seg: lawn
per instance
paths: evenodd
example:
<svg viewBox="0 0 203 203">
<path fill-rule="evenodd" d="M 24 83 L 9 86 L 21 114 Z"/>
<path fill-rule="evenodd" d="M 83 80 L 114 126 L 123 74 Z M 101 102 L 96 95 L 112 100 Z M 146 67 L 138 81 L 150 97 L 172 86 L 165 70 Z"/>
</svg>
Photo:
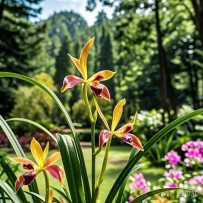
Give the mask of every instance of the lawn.
<svg viewBox="0 0 203 203">
<path fill-rule="evenodd" d="M 131 147 L 127 146 L 112 146 L 109 155 L 109 159 L 106 172 L 104 178 L 101 188 L 99 196 L 99 197 L 102 203 L 105 199 L 111 187 L 115 181 L 121 171 L 125 165 L 128 159 L 131 149 Z M 151 167 L 149 169 L 145 168 L 140 169 L 139 172 L 142 172 L 145 176 L 147 180 L 148 181 L 153 182 L 151 183 L 156 182 L 158 178 L 160 178 L 164 171 L 163 169 L 159 169 Z M 83 148 L 83 151 L 85 159 L 88 175 L 90 182 L 91 180 L 91 149 L 89 148 Z M 40 191 L 40 192 L 43 196 L 45 193 L 45 189 L 43 175 L 42 173 L 37 176 L 37 181 Z M 96 174 L 98 175 L 101 168 L 102 162 L 103 160 L 104 150 L 97 156 L 96 165 Z M 50 180 L 50 185 L 54 186 L 55 187 L 60 187 L 59 183 L 52 178 Z M 28 158 L 32 158 L 32 157 L 31 153 L 26 153 L 26 154 Z M 10 157 L 14 157 L 16 155 L 12 154 L 9 154 Z M 57 164 L 61 165 L 62 163 L 60 159 Z M 50 154 L 54 152 L 55 151 L 50 151 Z"/>
</svg>

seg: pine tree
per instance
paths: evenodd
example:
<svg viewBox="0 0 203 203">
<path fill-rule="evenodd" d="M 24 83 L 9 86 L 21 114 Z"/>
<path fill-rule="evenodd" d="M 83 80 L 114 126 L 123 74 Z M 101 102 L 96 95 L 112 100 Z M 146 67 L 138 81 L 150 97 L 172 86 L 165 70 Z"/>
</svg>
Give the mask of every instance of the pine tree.
<svg viewBox="0 0 203 203">
<path fill-rule="evenodd" d="M 99 56 L 99 71 L 104 70 L 108 70 L 115 71 L 114 64 L 113 47 L 113 42 L 111 36 L 111 35 L 105 26 L 106 25 L 103 25 L 102 30 L 102 35 L 100 40 L 101 48 Z M 115 101 L 115 89 L 114 78 L 110 78 L 112 79 L 105 81 L 105 83 L 109 90 L 111 95 L 111 99 L 114 103 Z"/>
<path fill-rule="evenodd" d="M 35 6 L 42 0 L 32 0 L 34 1 L 26 0 L 22 1 L 8 0 L 1 0 L 0 3 L 0 67 L 0 71 L 6 71 L 29 75 L 32 76 L 34 71 L 35 71 L 39 68 L 37 61 L 35 61 L 36 57 L 41 53 L 41 48 L 44 37 L 43 33 L 45 32 L 46 28 L 46 24 L 42 23 L 38 25 L 34 25 L 28 21 L 29 16 L 36 17 L 40 10 L 39 8 L 32 8 L 33 3 Z M 0 115 L 7 116 L 13 107 L 14 101 L 11 94 L 6 93 L 11 90 L 6 89 L 9 88 L 17 88 L 17 83 L 15 79 L 7 78 L 5 82 L 4 78 L 0 80 L 0 94 L 4 101 L 1 101 L 0 110 Z M 9 103 L 4 106 L 5 101 L 13 101 Z"/>
</svg>

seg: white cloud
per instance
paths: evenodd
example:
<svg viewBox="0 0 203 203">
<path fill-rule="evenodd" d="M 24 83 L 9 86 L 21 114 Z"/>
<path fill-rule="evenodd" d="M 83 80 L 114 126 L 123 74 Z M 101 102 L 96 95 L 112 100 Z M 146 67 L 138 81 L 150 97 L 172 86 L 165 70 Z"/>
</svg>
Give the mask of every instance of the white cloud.
<svg viewBox="0 0 203 203">
<path fill-rule="evenodd" d="M 99 1 L 97 4 L 97 7 L 92 12 L 88 11 L 86 11 L 87 0 L 45 0 L 39 5 L 43 8 L 42 13 L 39 17 L 41 18 L 39 19 L 46 19 L 50 16 L 54 14 L 54 12 L 66 11 L 71 11 L 71 10 L 79 14 L 87 21 L 88 25 L 93 25 L 95 21 L 95 17 L 97 16 L 98 12 L 102 10 L 102 5 Z M 113 17 L 112 16 L 113 9 L 108 7 L 103 7 L 104 11 L 107 13 L 107 17 L 109 18 Z"/>
</svg>

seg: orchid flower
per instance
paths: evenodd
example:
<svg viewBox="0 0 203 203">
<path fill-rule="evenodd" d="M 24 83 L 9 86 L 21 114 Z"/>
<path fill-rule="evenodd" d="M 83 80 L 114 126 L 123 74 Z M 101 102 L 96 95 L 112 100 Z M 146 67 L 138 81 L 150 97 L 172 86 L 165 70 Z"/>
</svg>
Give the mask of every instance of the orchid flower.
<svg viewBox="0 0 203 203">
<path fill-rule="evenodd" d="M 109 126 L 106 120 L 99 107 L 99 106 L 95 99 L 95 105 L 97 110 L 107 129 L 108 130 L 102 130 L 99 136 L 99 149 L 107 142 L 110 136 L 115 135 L 119 138 L 123 140 L 125 142 L 143 151 L 144 150 L 140 141 L 135 135 L 128 133 L 133 130 L 133 126 L 135 122 L 136 117 L 136 113 L 135 115 L 131 121 L 117 130 L 115 130 L 118 124 L 122 114 L 123 110 L 123 106 L 124 106 L 126 102 L 125 99 L 120 100 L 114 109 L 112 122 L 111 129 Z"/>
<path fill-rule="evenodd" d="M 38 141 L 36 141 L 34 137 L 31 142 L 30 148 L 33 156 L 37 164 L 35 164 L 32 160 L 22 157 L 9 158 L 14 162 L 20 164 L 22 164 L 23 168 L 26 172 L 17 179 L 15 184 L 15 188 L 16 192 L 24 185 L 29 185 L 41 171 L 46 171 L 53 177 L 59 180 L 62 185 L 64 185 L 64 172 L 63 168 L 62 168 L 57 165 L 53 165 L 53 163 L 57 161 L 61 157 L 60 152 L 57 152 L 53 154 L 46 160 L 48 154 L 49 148 L 49 144 L 48 142 L 43 152 L 43 150 Z"/>
<path fill-rule="evenodd" d="M 77 84 L 79 83 L 83 83 L 87 84 L 98 98 L 103 98 L 107 100 L 110 100 L 110 94 L 107 87 L 105 85 L 101 84 L 100 85 L 100 81 L 104 81 L 110 79 L 116 73 L 108 70 L 99 71 L 88 79 L 87 78 L 87 67 L 86 62 L 87 64 L 87 59 L 89 52 L 90 49 L 94 41 L 94 36 L 93 38 L 89 40 L 83 48 L 81 52 L 80 57 L 79 59 L 75 58 L 70 55 L 69 55 L 71 59 L 83 77 L 83 79 L 79 77 L 73 75 L 69 75 L 64 78 L 63 85 L 61 92 L 64 92 L 66 89 L 71 88 Z"/>
</svg>

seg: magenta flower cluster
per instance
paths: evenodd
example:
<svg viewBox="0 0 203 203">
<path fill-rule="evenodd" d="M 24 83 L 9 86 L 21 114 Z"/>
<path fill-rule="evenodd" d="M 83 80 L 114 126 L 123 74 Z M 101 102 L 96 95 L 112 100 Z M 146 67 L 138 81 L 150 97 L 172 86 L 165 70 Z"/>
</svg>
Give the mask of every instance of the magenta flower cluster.
<svg viewBox="0 0 203 203">
<path fill-rule="evenodd" d="M 168 161 L 171 166 L 174 166 L 178 164 L 181 160 L 181 158 L 176 151 L 172 150 L 166 154 L 164 158 L 164 159 Z"/>
<path fill-rule="evenodd" d="M 129 187 L 132 191 L 136 191 L 135 190 L 139 191 L 137 195 L 136 196 L 136 197 L 139 196 L 139 195 L 147 192 L 151 190 L 150 189 L 149 186 L 148 186 L 146 181 L 142 173 L 137 173 L 139 174 L 135 174 L 135 175 L 130 177 L 131 184 L 130 182 Z M 130 203 L 133 199 L 134 200 L 135 197 L 134 196 L 130 196 L 128 200 Z"/>
<path fill-rule="evenodd" d="M 191 165 L 192 161 L 196 161 L 200 163 L 203 163 L 203 141 L 198 140 L 196 141 L 191 141 L 193 140 L 189 141 L 182 145 L 181 149 L 183 150 L 181 151 L 185 151 L 185 157 L 187 157 L 184 161 L 187 167 L 189 167 Z"/>
<path fill-rule="evenodd" d="M 180 170 L 176 170 L 170 169 L 170 170 L 164 173 L 164 176 L 167 178 L 171 178 L 175 180 L 178 180 L 183 178 L 183 172 Z"/>
<path fill-rule="evenodd" d="M 197 175 L 195 176 L 188 181 L 189 185 L 202 186 L 203 186 L 203 175 Z"/>
</svg>

